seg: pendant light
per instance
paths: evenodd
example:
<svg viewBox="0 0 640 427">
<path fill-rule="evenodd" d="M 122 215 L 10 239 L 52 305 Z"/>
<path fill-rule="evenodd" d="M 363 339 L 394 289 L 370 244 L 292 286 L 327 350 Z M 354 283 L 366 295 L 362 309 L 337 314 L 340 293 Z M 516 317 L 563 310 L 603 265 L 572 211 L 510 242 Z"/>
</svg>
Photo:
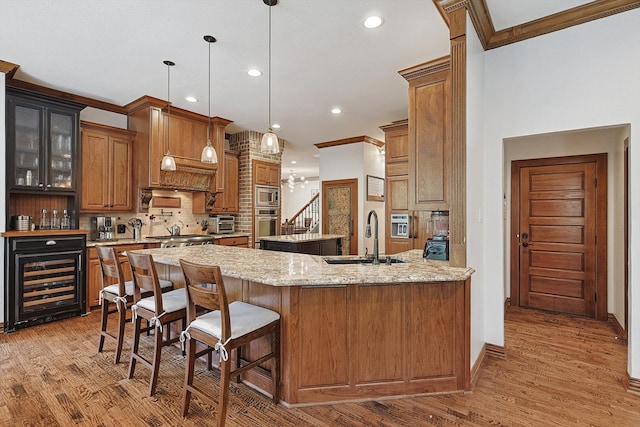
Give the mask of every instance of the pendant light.
<svg viewBox="0 0 640 427">
<path fill-rule="evenodd" d="M 262 0 L 269 8 L 269 40 L 268 38 L 269 54 L 268 71 L 269 75 L 268 92 L 268 117 L 269 121 L 267 133 L 263 135 L 260 148 L 261 152 L 274 154 L 279 153 L 279 144 L 277 135 L 273 133 L 271 125 L 271 7 L 277 4 L 279 0 Z"/>
<path fill-rule="evenodd" d="M 214 36 L 209 35 L 205 35 L 204 40 L 208 43 L 209 47 L 209 72 L 208 70 L 209 81 L 208 92 L 209 90 L 208 109 L 209 107 L 208 114 L 207 141 L 205 146 L 202 151 L 201 158 L 201 163 L 214 164 L 218 162 L 217 155 L 215 149 L 212 144 L 210 139 L 211 117 L 211 44 L 217 41 Z"/>
<path fill-rule="evenodd" d="M 162 160 L 161 166 L 161 170 L 168 171 L 176 171 L 176 165 L 174 157 L 170 153 L 170 104 L 171 106 L 170 97 L 170 68 L 176 64 L 173 62 L 168 60 L 162 61 L 167 67 L 168 83 L 167 88 L 168 115 L 167 113 L 167 151 Z"/>
</svg>

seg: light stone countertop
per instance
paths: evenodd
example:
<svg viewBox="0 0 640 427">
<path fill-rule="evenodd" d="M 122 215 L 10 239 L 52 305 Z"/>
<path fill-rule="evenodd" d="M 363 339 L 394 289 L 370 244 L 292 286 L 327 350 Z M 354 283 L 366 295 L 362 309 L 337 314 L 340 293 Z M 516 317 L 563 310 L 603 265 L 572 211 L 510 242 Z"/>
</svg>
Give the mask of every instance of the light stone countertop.
<svg viewBox="0 0 640 427">
<path fill-rule="evenodd" d="M 265 240 L 267 241 L 293 243 L 306 242 L 327 240 L 331 240 L 339 238 L 344 238 L 344 235 L 329 234 L 315 233 L 299 233 L 301 234 L 296 234 L 273 236 L 266 236 L 260 237 L 260 240 Z"/>
<path fill-rule="evenodd" d="M 140 244 L 159 243 L 159 238 L 171 238 L 170 234 L 165 236 L 155 236 L 152 238 L 144 237 L 140 239 L 127 238 L 107 240 L 97 241 L 91 241 L 87 240 L 86 247 L 103 246 L 109 246 L 133 244 Z M 212 238 L 215 240 L 224 238 L 243 237 L 249 237 L 249 233 L 236 232 L 238 233 L 220 234 L 203 234 L 201 235 Z M 182 236 L 173 236 L 177 238 Z"/>
<path fill-rule="evenodd" d="M 157 263 L 179 266 L 179 259 L 186 259 L 192 262 L 220 266 L 223 275 L 275 286 L 304 286 L 360 284 L 380 284 L 389 283 L 458 281 L 468 279 L 474 271 L 472 268 L 463 268 L 449 267 L 448 261 L 425 260 L 422 256 L 422 250 L 413 250 L 392 256 L 407 262 L 385 265 L 383 256 L 381 265 L 363 264 L 327 264 L 321 256 L 284 252 L 216 245 L 204 245 L 173 248 L 136 250 L 135 253 L 150 253 Z"/>
</svg>

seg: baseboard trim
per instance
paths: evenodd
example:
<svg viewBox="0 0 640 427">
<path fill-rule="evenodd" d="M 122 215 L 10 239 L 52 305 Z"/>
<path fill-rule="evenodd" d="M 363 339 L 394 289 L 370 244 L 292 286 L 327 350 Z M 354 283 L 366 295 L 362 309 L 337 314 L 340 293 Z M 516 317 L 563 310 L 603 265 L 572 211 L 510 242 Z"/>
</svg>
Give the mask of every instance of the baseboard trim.
<svg viewBox="0 0 640 427">
<path fill-rule="evenodd" d="M 627 392 L 640 396 L 640 379 L 630 377 L 628 372 L 625 372 L 625 387 Z"/>
<path fill-rule="evenodd" d="M 506 359 L 506 354 L 505 347 L 487 343 L 485 345 L 487 356 L 497 359 L 504 360 Z"/>
<path fill-rule="evenodd" d="M 511 304 L 510 298 L 508 296 L 505 300 L 504 305 L 504 312 L 506 313 L 508 308 Z"/>
<path fill-rule="evenodd" d="M 626 343 L 628 338 L 627 333 L 627 332 L 618 320 L 614 314 L 610 313 L 608 315 L 608 320 L 613 323 L 617 336 L 616 338 L 621 340 L 625 342 Z"/>
<path fill-rule="evenodd" d="M 484 344 L 476 361 L 473 366 L 471 370 L 471 390 L 473 390 L 477 381 L 483 364 L 486 358 L 486 344 Z"/>
</svg>

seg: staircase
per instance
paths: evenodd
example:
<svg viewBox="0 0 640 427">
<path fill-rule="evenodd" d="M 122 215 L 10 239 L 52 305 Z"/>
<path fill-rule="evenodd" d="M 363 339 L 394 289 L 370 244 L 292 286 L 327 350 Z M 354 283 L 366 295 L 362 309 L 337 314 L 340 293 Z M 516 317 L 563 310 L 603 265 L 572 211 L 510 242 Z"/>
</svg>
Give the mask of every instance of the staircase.
<svg viewBox="0 0 640 427">
<path fill-rule="evenodd" d="M 318 232 L 320 219 L 319 206 L 319 193 L 317 193 L 291 218 L 284 222 L 281 228 L 281 234 L 284 235 L 295 234 L 314 233 Z"/>
</svg>

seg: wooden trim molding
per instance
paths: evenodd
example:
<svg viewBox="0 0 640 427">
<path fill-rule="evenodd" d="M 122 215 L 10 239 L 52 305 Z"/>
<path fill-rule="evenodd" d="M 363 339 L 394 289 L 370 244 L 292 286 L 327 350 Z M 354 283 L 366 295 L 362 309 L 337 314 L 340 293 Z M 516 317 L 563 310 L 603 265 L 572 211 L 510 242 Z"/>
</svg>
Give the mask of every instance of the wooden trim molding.
<svg viewBox="0 0 640 427">
<path fill-rule="evenodd" d="M 528 22 L 496 31 L 487 6 L 485 0 L 433 0 L 437 8 L 447 25 L 451 26 L 451 18 L 446 16 L 452 11 L 465 5 L 484 49 L 488 50 L 547 34 L 581 24 L 632 10 L 640 7 L 640 0 L 597 0 L 561 12 Z"/>
<path fill-rule="evenodd" d="M 625 372 L 624 384 L 627 391 L 627 392 L 640 396 L 640 379 L 630 377 L 629 373 Z"/>
<path fill-rule="evenodd" d="M 408 81 L 416 79 L 442 71 L 448 71 L 451 67 L 451 60 L 450 55 L 441 57 L 397 71 L 399 74 Z"/>
<path fill-rule="evenodd" d="M 470 378 L 471 376 L 470 384 L 471 382 L 471 391 L 474 388 L 479 376 L 483 363 L 484 364 L 487 355 L 486 350 L 486 342 L 482 348 L 478 357 L 476 361 L 471 369 Z"/>
<path fill-rule="evenodd" d="M 493 358 L 503 360 L 507 359 L 506 358 L 506 352 L 505 347 L 487 343 L 488 344 L 485 344 L 487 356 Z"/>
<path fill-rule="evenodd" d="M 627 343 L 627 332 L 625 329 L 613 313 L 609 313 L 608 316 L 608 321 L 612 323 L 614 327 L 616 334 L 616 339 L 617 339 L 625 343 Z"/>
<path fill-rule="evenodd" d="M 402 129 L 406 128 L 408 125 L 408 119 L 404 119 L 402 120 L 398 120 L 386 125 L 383 125 L 379 127 L 383 132 L 387 132 L 395 130 Z"/>
<path fill-rule="evenodd" d="M 384 146 L 384 142 L 378 140 L 374 138 L 367 136 L 358 136 L 356 137 L 352 137 L 338 140 L 319 143 L 314 144 L 318 149 L 355 143 L 364 142 L 372 144 L 378 147 Z"/>
<path fill-rule="evenodd" d="M 20 65 L 16 64 L 6 61 L 0 60 L 0 72 L 5 74 L 5 78 L 8 80 L 13 78 L 14 75 L 17 71 L 20 66 Z"/>
</svg>

